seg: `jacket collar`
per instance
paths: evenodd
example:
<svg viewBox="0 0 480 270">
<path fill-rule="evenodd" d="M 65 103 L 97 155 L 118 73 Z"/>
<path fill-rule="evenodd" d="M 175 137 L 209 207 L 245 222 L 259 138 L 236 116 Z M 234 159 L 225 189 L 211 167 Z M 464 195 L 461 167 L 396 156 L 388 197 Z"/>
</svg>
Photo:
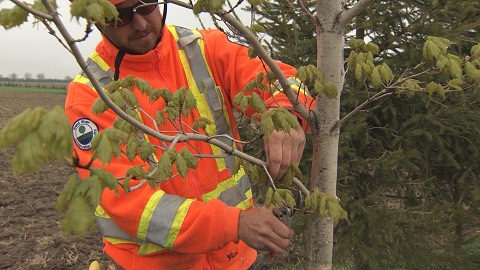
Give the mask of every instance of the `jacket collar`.
<svg viewBox="0 0 480 270">
<path fill-rule="evenodd" d="M 177 46 L 173 36 L 168 29 L 169 28 L 165 26 L 162 30 L 163 32 L 161 40 L 154 49 L 145 54 L 141 55 L 137 55 L 125 54 L 121 63 L 120 69 L 127 69 L 137 71 L 147 71 L 153 68 L 152 64 L 158 62 L 168 54 L 174 45 L 175 51 Z M 112 67 L 119 50 L 102 34 L 102 39 L 98 45 L 97 44 L 96 50 L 104 59 L 107 63 L 111 63 Z"/>
</svg>

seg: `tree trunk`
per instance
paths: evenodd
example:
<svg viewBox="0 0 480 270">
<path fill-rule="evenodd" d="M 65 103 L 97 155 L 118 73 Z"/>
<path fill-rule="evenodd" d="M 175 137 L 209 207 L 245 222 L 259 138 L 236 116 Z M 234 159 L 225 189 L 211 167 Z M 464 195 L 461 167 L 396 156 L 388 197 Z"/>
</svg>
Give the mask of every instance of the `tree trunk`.
<svg viewBox="0 0 480 270">
<path fill-rule="evenodd" d="M 324 80 L 333 82 L 337 86 L 338 92 L 337 98 L 318 97 L 315 112 L 318 125 L 312 129 L 314 139 L 313 146 L 313 161 L 311 174 L 312 176 L 310 190 L 318 189 L 322 192 L 336 196 L 337 170 L 339 139 L 339 129 L 336 125 L 339 119 L 340 105 L 340 94 L 343 87 L 344 73 L 343 63 L 344 59 L 344 40 L 343 29 L 338 29 L 336 18 L 342 10 L 342 0 L 317 0 L 317 14 L 319 22 L 316 29 L 317 39 L 317 65 L 323 75 Z M 333 221 L 329 218 L 322 218 L 317 214 L 310 214 L 307 223 L 307 269 L 332 269 L 333 245 Z"/>
</svg>

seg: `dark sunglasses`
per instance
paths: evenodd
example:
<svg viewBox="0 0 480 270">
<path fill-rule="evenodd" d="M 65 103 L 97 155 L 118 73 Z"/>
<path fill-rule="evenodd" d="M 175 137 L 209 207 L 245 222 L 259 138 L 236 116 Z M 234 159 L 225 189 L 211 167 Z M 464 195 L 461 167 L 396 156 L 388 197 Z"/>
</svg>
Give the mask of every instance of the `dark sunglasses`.
<svg viewBox="0 0 480 270">
<path fill-rule="evenodd" d="M 136 13 L 143 16 L 149 15 L 151 13 L 156 9 L 158 5 L 166 3 L 164 2 L 158 2 L 158 0 L 140 0 L 138 3 L 131 7 L 118 9 L 117 10 L 119 14 L 117 20 L 113 20 L 106 22 L 108 25 L 116 27 L 126 25 L 130 23 L 133 19 L 134 14 Z"/>
</svg>

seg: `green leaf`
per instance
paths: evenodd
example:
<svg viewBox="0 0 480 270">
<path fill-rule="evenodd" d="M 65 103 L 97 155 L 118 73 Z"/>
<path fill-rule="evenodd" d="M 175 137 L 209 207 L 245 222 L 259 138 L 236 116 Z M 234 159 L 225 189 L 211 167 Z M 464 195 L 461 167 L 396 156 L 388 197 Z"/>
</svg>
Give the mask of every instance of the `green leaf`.
<svg viewBox="0 0 480 270">
<path fill-rule="evenodd" d="M 6 9 L 0 10 L 0 25 L 2 25 L 5 29 L 9 29 L 20 25 L 27 21 L 29 13 L 25 10 L 19 6 L 15 6 L 11 9 Z"/>
<path fill-rule="evenodd" d="M 141 141 L 140 148 L 140 158 L 144 161 L 146 161 L 154 152 L 155 154 L 155 149 L 152 145 L 148 140 L 145 139 Z"/>
<path fill-rule="evenodd" d="M 289 165 L 289 167 L 282 177 L 280 181 L 280 183 L 285 184 L 283 185 L 290 186 L 292 184 L 293 180 L 293 175 L 291 167 Z"/>
<path fill-rule="evenodd" d="M 457 78 L 455 79 L 453 79 L 447 82 L 448 86 L 452 88 L 460 91 L 463 90 L 462 84 L 465 82 L 461 79 Z"/>
<path fill-rule="evenodd" d="M 161 157 L 161 158 L 158 164 L 158 168 L 162 175 L 163 175 L 166 177 L 171 177 L 172 175 L 172 163 L 170 157 L 170 155 L 166 153 L 164 153 Z"/>
<path fill-rule="evenodd" d="M 258 55 L 254 48 L 253 47 L 249 47 L 248 50 L 248 55 L 250 58 L 251 59 L 252 59 L 258 56 Z"/>
<path fill-rule="evenodd" d="M 248 100 L 248 96 L 243 96 L 240 102 L 240 107 L 242 112 L 245 112 L 247 108 L 249 99 Z"/>
<path fill-rule="evenodd" d="M 135 136 L 130 136 L 128 143 L 127 142 L 125 153 L 129 160 L 129 161 L 133 161 L 134 159 L 138 154 L 138 144 L 135 138 Z"/>
<path fill-rule="evenodd" d="M 183 147 L 183 148 L 180 154 L 182 154 L 181 155 L 185 161 L 188 168 L 192 168 L 193 169 L 197 168 L 197 166 L 198 164 L 196 159 L 193 154 L 189 151 L 187 147 Z"/>
<path fill-rule="evenodd" d="M 337 98 L 338 94 L 338 91 L 336 86 L 333 82 L 329 81 L 326 81 L 324 85 L 324 91 L 325 95 L 329 98 Z"/>
<path fill-rule="evenodd" d="M 85 197 L 75 196 L 64 218 L 63 223 L 63 229 L 68 232 L 71 232 L 79 234 L 88 230 L 95 226 L 94 216 L 94 212 L 92 208 L 88 204 Z"/>
<path fill-rule="evenodd" d="M 198 130 L 196 129 L 200 129 L 199 128 L 205 131 L 207 126 L 208 125 L 212 123 L 209 119 L 205 118 L 196 118 L 193 124 L 193 129 Z"/>
<path fill-rule="evenodd" d="M 94 177 L 89 177 L 83 180 L 80 184 L 81 187 L 80 190 L 83 190 L 83 196 L 88 200 L 89 204 L 93 206 L 97 206 L 100 202 L 102 191 L 103 193 L 103 188 L 100 183 L 106 183 L 104 182 L 109 181 L 102 178 L 101 179 L 99 175 Z"/>
<path fill-rule="evenodd" d="M 284 205 L 283 204 L 283 199 L 278 189 L 274 192 L 272 202 L 272 204 L 278 206 Z"/>
<path fill-rule="evenodd" d="M 337 199 L 330 195 L 326 195 L 326 208 L 330 217 L 333 219 L 335 226 L 339 221 L 343 219 L 348 221 L 348 215 L 346 211 L 341 207 Z"/>
<path fill-rule="evenodd" d="M 136 166 L 129 168 L 126 172 L 126 176 L 131 179 L 144 179 L 146 176 L 146 174 L 142 167 L 143 166 Z"/>
<path fill-rule="evenodd" d="M 185 107 L 190 110 L 196 108 L 197 106 L 196 100 L 192 92 L 191 91 L 187 91 L 185 95 Z"/>
<path fill-rule="evenodd" d="M 307 68 L 303 66 L 302 66 L 297 69 L 296 77 L 300 80 L 300 81 L 305 82 L 308 80 L 307 72 Z"/>
<path fill-rule="evenodd" d="M 383 65 L 378 66 L 382 81 L 387 85 L 387 86 L 391 84 L 394 78 L 393 72 L 392 71 L 389 66 L 385 63 L 381 64 Z"/>
<path fill-rule="evenodd" d="M 357 50 L 362 48 L 365 43 L 366 42 L 362 39 L 351 39 L 347 41 L 347 45 L 351 47 L 353 50 Z"/>
<path fill-rule="evenodd" d="M 465 70 L 465 72 L 468 78 L 473 81 L 480 81 L 480 70 L 476 68 L 474 64 L 470 62 L 466 62 L 464 66 Z"/>
<path fill-rule="evenodd" d="M 376 88 L 378 88 L 382 86 L 382 81 L 379 69 L 379 67 L 375 67 L 372 71 L 371 76 L 371 81 L 372 85 Z"/>
<path fill-rule="evenodd" d="M 138 88 L 140 92 L 148 96 L 152 93 L 153 89 L 151 85 L 146 81 L 140 78 L 136 78 L 135 80 L 135 84 L 137 88 Z"/>
<path fill-rule="evenodd" d="M 180 154 L 178 154 L 176 158 L 176 166 L 177 170 L 182 177 L 183 178 L 185 179 L 187 175 L 188 171 L 188 168 L 186 163 L 182 155 Z"/>
<path fill-rule="evenodd" d="M 57 199 L 55 206 L 56 211 L 61 211 L 66 210 L 72 199 L 76 189 L 82 180 L 78 179 L 77 175 L 71 175 Z"/>
<path fill-rule="evenodd" d="M 272 204 L 273 196 L 274 191 L 273 190 L 271 187 L 269 187 L 266 194 L 265 199 L 265 206 L 268 207 Z"/>
<path fill-rule="evenodd" d="M 138 108 L 140 104 L 136 96 L 132 92 L 128 90 L 124 90 L 123 92 L 122 90 L 123 97 L 126 103 L 132 108 Z"/>
<path fill-rule="evenodd" d="M 18 143 L 15 154 L 12 160 L 12 170 L 15 175 L 18 175 L 22 173 L 33 172 L 38 172 L 41 166 L 47 163 L 51 159 L 48 155 L 47 145 L 43 143 L 40 137 L 38 132 L 33 132 L 26 135 L 23 140 Z"/>
<path fill-rule="evenodd" d="M 253 92 L 251 96 L 250 97 L 249 102 L 250 106 L 251 106 L 256 110 L 261 112 L 265 112 L 266 111 L 266 107 L 264 102 L 257 93 Z"/>
<path fill-rule="evenodd" d="M 100 180 L 102 188 L 105 187 L 116 192 L 118 191 L 118 182 L 114 175 L 110 172 L 102 169 L 96 168 L 92 167 L 94 168 L 89 169 L 91 170 L 91 176 L 95 176 L 99 178 L 97 179 Z"/>
<path fill-rule="evenodd" d="M 371 42 L 370 42 L 368 43 L 367 43 L 362 46 L 363 50 L 371 53 L 376 55 L 379 54 L 380 50 L 378 46 L 375 44 Z"/>
</svg>

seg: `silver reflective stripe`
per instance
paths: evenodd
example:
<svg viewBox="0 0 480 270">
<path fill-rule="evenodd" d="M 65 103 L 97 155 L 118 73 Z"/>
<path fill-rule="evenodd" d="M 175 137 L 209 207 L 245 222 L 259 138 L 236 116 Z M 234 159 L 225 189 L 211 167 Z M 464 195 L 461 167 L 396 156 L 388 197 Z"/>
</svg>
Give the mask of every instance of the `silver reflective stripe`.
<svg viewBox="0 0 480 270">
<path fill-rule="evenodd" d="M 174 28 L 177 32 L 179 37 L 178 44 L 185 52 L 187 56 L 192 74 L 196 83 L 197 87 L 205 96 L 214 119 L 217 132 L 217 135 L 227 135 L 233 138 L 233 134 L 223 112 L 223 96 L 220 88 L 216 86 L 213 79 L 208 71 L 207 64 L 202 54 L 200 46 L 198 42 L 193 42 L 202 37 L 195 34 L 189 29 L 178 26 Z M 234 156 L 228 154 L 221 148 L 222 153 L 227 157 L 224 158 L 227 169 L 233 174 L 234 164 Z M 233 142 L 230 138 L 223 137 L 216 138 L 233 148 Z"/>
<path fill-rule="evenodd" d="M 194 34 L 190 29 L 176 26 L 175 29 L 179 37 L 178 44 L 180 48 L 184 50 L 187 56 L 192 73 L 198 89 L 202 93 L 204 93 L 204 89 L 202 87 L 202 81 L 207 78 L 210 78 L 210 75 L 202 54 L 201 49 L 198 42 L 193 42 L 202 37 Z"/>
<path fill-rule="evenodd" d="M 105 71 L 94 61 L 90 58 L 88 58 L 87 61 L 87 68 L 89 68 L 93 73 L 95 78 L 100 82 L 101 86 L 105 88 L 108 84 L 112 82 L 114 74 L 112 70 L 110 68 L 106 71 Z M 82 72 L 82 76 L 86 77 L 86 73 Z M 92 85 L 89 81 L 88 85 L 92 87 Z"/>
<path fill-rule="evenodd" d="M 235 207 L 243 201 L 247 199 L 246 193 L 251 187 L 249 179 L 247 175 L 246 174 L 241 177 L 236 186 L 235 186 L 224 191 L 219 195 L 218 199 L 222 201 L 229 206 Z"/>
<path fill-rule="evenodd" d="M 142 243 L 143 241 L 128 234 L 122 230 L 119 226 L 114 223 L 111 219 L 98 216 L 96 216 L 96 221 L 98 229 L 101 235 L 105 237 L 111 237 L 123 239 L 133 242 Z"/>
<path fill-rule="evenodd" d="M 310 95 L 309 91 L 298 81 L 294 78 L 288 78 L 288 81 L 290 85 L 296 85 L 298 88 L 303 90 L 308 95 Z M 274 84 L 274 93 L 278 92 L 282 90 L 282 86 L 281 85 L 277 80 Z"/>
<path fill-rule="evenodd" d="M 152 243 L 158 245 L 162 247 L 166 247 L 165 244 L 173 223 L 176 215 L 180 207 L 185 200 L 185 199 L 172 195 L 164 194 L 155 208 L 152 214 L 147 230 L 146 238 L 147 242 Z"/>
</svg>

